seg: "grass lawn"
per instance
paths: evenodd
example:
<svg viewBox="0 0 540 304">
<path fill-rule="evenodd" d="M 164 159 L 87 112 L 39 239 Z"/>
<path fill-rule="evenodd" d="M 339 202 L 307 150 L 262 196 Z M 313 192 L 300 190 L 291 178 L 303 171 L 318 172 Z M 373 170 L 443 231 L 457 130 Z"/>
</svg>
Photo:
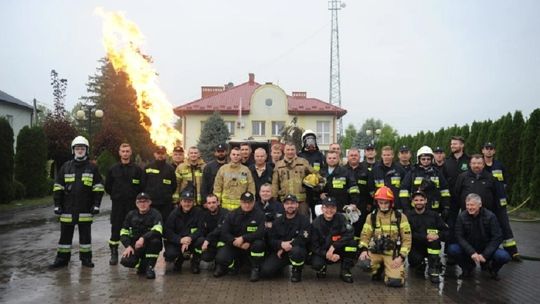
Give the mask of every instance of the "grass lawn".
<svg viewBox="0 0 540 304">
<path fill-rule="evenodd" d="M 14 211 L 20 209 L 25 209 L 40 206 L 52 205 L 53 201 L 52 195 L 48 196 L 46 196 L 41 198 L 37 198 L 18 200 L 13 201 L 8 204 L 0 204 L 0 212 Z"/>
</svg>

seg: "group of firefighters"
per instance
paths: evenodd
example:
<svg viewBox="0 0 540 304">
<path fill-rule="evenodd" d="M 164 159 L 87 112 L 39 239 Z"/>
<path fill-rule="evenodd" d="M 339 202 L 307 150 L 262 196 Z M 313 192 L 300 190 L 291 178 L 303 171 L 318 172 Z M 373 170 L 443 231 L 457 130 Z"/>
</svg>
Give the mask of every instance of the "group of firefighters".
<svg viewBox="0 0 540 304">
<path fill-rule="evenodd" d="M 384 280 L 387 286 L 400 287 L 405 283 L 405 260 L 417 275 L 426 276 L 438 284 L 443 266 L 440 258 L 446 255 L 446 273 L 456 274 L 456 264 L 460 266 L 462 278 L 470 277 L 477 264 L 497 280 L 500 268 L 512 259 L 520 260 L 506 211 L 504 168 L 494 157 L 495 147 L 490 141 L 483 146 L 482 153 L 469 156 L 464 153 L 464 139 L 458 136 L 452 137 L 450 145 L 451 153 L 447 158 L 442 148 L 421 147 L 416 153 L 417 163 L 411 164 L 412 153 L 406 146 L 400 147 L 397 162 L 392 147 L 381 147 L 381 161 L 377 161 L 374 144 L 368 144 L 364 151 L 364 161 L 360 162 L 360 148 L 348 149 L 346 161 L 341 160 L 341 147 L 333 143 L 325 156 L 319 149 L 315 132 L 308 130 L 302 136 L 303 149 L 298 153 L 294 143 L 274 144 L 269 152 L 261 147 L 252 152 L 248 143 L 229 149 L 225 143 L 215 146 L 214 160 L 204 163 L 197 147 L 189 147 L 186 157 L 183 147 L 173 148 L 172 163 L 168 163 L 167 148 L 158 145 L 154 154 L 155 159 L 143 169 L 133 163 L 131 146 L 125 142 L 119 146 L 120 161 L 108 171 L 104 184 L 95 164 L 89 161 L 89 142 L 80 135 L 72 141 L 73 159 L 65 163 L 58 172 L 54 187 L 54 212 L 59 215 L 61 232 L 56 259 L 50 268 L 60 268 L 69 265 L 74 227 L 78 224 L 80 261 L 83 266 L 92 267 L 91 228 L 93 216 L 99 213 L 102 196 L 106 190 L 112 199 L 110 250 L 110 265 L 122 264 L 151 279 L 155 278 L 154 267 L 162 249 L 167 273 L 181 272 L 184 261 L 190 261 L 190 270 L 194 275 L 201 272 L 201 260 L 214 265 L 213 276 L 218 277 L 237 274 L 242 264 L 248 261 L 251 267 L 250 281 L 281 274 L 284 268 L 291 264 L 290 281 L 301 282 L 303 265 L 308 263 L 316 272 L 317 278 L 325 278 L 328 264 L 340 263 L 340 279 L 348 284 L 353 282 L 351 270 L 356 263 L 371 274 L 373 280 Z M 125 249 L 119 253 L 120 242 Z"/>
</svg>

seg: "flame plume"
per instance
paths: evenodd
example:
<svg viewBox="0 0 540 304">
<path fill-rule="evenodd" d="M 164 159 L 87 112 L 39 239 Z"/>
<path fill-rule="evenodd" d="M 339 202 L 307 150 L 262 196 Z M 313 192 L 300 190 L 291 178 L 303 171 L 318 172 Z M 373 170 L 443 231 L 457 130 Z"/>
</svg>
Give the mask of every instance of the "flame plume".
<svg viewBox="0 0 540 304">
<path fill-rule="evenodd" d="M 128 75 L 129 82 L 136 92 L 137 99 L 136 103 L 140 118 L 140 123 L 149 133 L 154 144 L 165 146 L 169 151 L 181 140 L 181 133 L 172 127 L 171 123 L 175 118 L 172 108 L 163 91 L 159 88 L 157 73 L 146 56 L 141 53 L 140 48 L 145 42 L 144 36 L 135 23 L 127 20 L 121 12 L 107 12 L 100 8 L 96 8 L 95 13 L 103 18 L 103 42 L 108 57 L 116 72 L 122 71 Z M 150 123 L 144 121 L 144 116 L 149 117 Z"/>
</svg>

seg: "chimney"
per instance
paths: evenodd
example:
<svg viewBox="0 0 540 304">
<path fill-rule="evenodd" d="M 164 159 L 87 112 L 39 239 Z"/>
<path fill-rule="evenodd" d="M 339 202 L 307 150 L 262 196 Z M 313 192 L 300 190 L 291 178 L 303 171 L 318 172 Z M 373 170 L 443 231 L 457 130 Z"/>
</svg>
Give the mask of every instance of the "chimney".
<svg viewBox="0 0 540 304">
<path fill-rule="evenodd" d="M 220 86 L 204 86 L 202 87 L 201 88 L 201 98 L 207 98 L 218 94 L 224 91 L 225 89 L 224 87 Z"/>
<path fill-rule="evenodd" d="M 307 97 L 307 93 L 305 92 L 292 92 L 292 97 L 298 99 L 306 99 Z"/>
<path fill-rule="evenodd" d="M 249 73 L 249 84 L 252 85 L 255 83 L 255 77 L 254 73 Z"/>
</svg>

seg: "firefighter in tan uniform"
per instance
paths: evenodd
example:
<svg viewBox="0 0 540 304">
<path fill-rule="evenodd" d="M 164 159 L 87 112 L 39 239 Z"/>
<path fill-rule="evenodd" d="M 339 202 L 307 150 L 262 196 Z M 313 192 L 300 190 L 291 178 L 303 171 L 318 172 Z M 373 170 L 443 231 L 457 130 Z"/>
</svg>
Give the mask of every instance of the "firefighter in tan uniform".
<svg viewBox="0 0 540 304">
<path fill-rule="evenodd" d="M 393 209 L 394 196 L 391 190 L 387 187 L 383 186 L 376 191 L 374 198 L 378 205 L 378 210 L 373 211 L 367 218 L 361 233 L 360 242 L 359 246 L 361 251 L 360 260 L 364 261 L 371 260 L 372 280 L 381 280 L 384 272 L 384 280 L 387 286 L 394 287 L 402 287 L 405 280 L 404 262 L 411 248 L 412 242 L 411 230 L 406 216 L 400 212 Z"/>
<path fill-rule="evenodd" d="M 200 153 L 198 148 L 193 146 L 188 149 L 188 160 L 178 165 L 175 171 L 177 182 L 177 188 L 173 198 L 174 202 L 179 201 L 180 193 L 186 189 L 194 193 L 195 201 L 195 205 L 202 206 L 203 202 L 203 198 L 201 194 L 202 174 L 206 163 L 200 158 Z"/>
<path fill-rule="evenodd" d="M 232 148 L 230 154 L 230 163 L 222 166 L 217 173 L 214 184 L 214 192 L 221 202 L 223 208 L 232 211 L 240 206 L 240 196 L 245 192 L 255 193 L 255 184 L 249 168 L 241 164 L 240 148 Z"/>
<path fill-rule="evenodd" d="M 296 148 L 294 143 L 286 143 L 284 149 L 284 158 L 276 163 L 273 174 L 272 181 L 272 196 L 279 199 L 281 202 L 289 194 L 295 195 L 297 197 L 299 204 L 299 213 L 304 215 L 309 216 L 309 207 L 306 201 L 306 192 L 303 186 L 303 179 L 308 175 L 316 172 L 309 164 L 307 160 L 296 155 Z"/>
</svg>

